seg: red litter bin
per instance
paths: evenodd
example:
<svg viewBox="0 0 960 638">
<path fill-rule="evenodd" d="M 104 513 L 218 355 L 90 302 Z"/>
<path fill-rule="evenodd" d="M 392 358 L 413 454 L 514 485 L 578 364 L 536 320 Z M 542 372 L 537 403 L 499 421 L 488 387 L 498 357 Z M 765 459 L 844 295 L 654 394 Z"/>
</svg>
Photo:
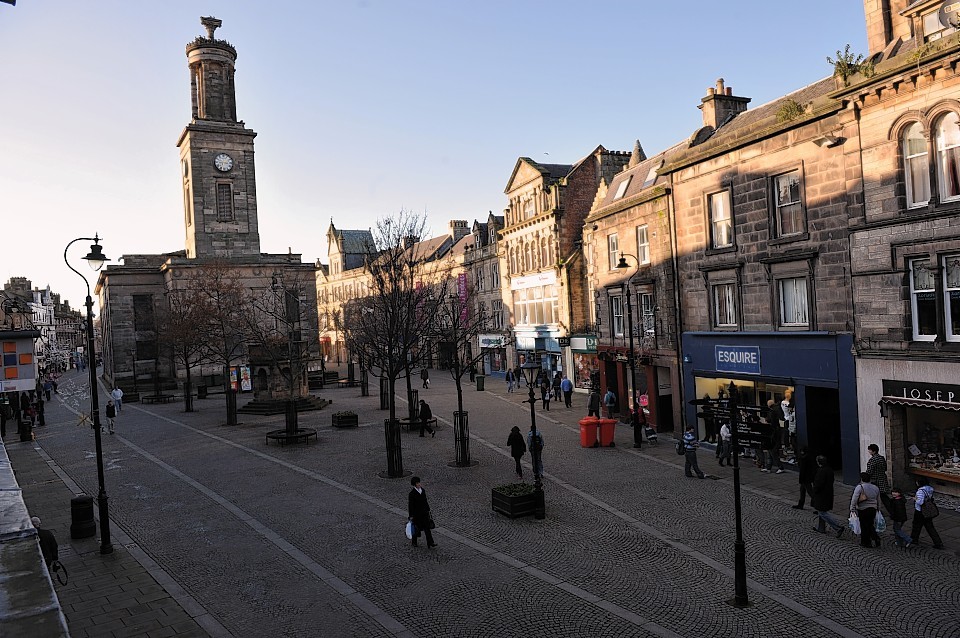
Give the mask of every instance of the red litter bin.
<svg viewBox="0 0 960 638">
<path fill-rule="evenodd" d="M 614 437 L 617 420 L 615 419 L 599 419 L 599 443 L 601 447 L 612 447 L 615 445 L 614 441 Z"/>
<path fill-rule="evenodd" d="M 581 447 L 589 448 L 598 446 L 597 437 L 599 418 L 590 416 L 584 418 L 579 421 L 580 431 L 580 441 Z"/>
</svg>

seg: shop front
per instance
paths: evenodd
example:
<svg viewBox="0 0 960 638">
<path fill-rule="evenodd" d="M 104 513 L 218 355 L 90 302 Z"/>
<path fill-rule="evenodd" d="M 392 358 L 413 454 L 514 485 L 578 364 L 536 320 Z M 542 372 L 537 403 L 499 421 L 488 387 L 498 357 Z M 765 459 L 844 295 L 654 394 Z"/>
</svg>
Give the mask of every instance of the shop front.
<svg viewBox="0 0 960 638">
<path fill-rule="evenodd" d="M 478 347 L 482 355 L 481 368 L 484 374 L 489 376 L 504 377 L 508 364 L 506 345 L 506 339 L 503 335 L 497 334 L 482 334 L 478 336 Z"/>
<path fill-rule="evenodd" d="M 555 372 L 564 372 L 562 360 L 562 350 L 559 344 L 560 333 L 547 330 L 525 331 L 517 330 L 515 344 L 517 355 L 517 365 L 522 365 L 529 360 L 539 361 L 543 370 L 549 371 L 551 378 Z"/>
<path fill-rule="evenodd" d="M 907 490 L 913 491 L 916 477 L 926 476 L 938 492 L 960 496 L 960 385 L 891 379 L 881 379 L 882 396 L 879 401 L 879 415 L 887 435 L 884 441 L 894 482 Z"/>
<path fill-rule="evenodd" d="M 700 407 L 705 401 L 729 398 L 732 383 L 740 405 L 755 407 L 762 411 L 770 399 L 780 403 L 790 390 L 796 417 L 792 449 L 806 447 L 816 454 L 825 454 L 834 470 L 841 470 L 844 482 L 850 484 L 857 483 L 860 470 L 860 449 L 856 378 L 851 336 L 828 333 L 742 333 L 692 332 L 683 334 L 683 369 L 682 376 L 685 423 L 696 425 L 700 439 L 708 435 Z"/>
<path fill-rule="evenodd" d="M 572 357 L 572 379 L 575 390 L 587 392 L 600 385 L 600 367 L 601 363 L 598 358 L 597 345 L 598 340 L 596 335 L 591 334 L 571 335 L 570 342 L 570 349 Z"/>
</svg>

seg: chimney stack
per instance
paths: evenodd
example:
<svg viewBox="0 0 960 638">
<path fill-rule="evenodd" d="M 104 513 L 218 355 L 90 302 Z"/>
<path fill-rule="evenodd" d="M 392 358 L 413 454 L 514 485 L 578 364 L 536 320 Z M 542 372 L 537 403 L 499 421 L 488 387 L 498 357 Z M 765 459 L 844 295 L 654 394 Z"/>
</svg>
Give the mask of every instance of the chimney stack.
<svg viewBox="0 0 960 638">
<path fill-rule="evenodd" d="M 752 100 L 749 98 L 733 96 L 732 87 L 726 87 L 722 77 L 716 81 L 716 87 L 708 88 L 706 97 L 702 98 L 700 108 L 702 112 L 703 125 L 716 129 L 721 125 L 732 115 L 734 116 L 747 110 L 747 104 Z"/>
</svg>

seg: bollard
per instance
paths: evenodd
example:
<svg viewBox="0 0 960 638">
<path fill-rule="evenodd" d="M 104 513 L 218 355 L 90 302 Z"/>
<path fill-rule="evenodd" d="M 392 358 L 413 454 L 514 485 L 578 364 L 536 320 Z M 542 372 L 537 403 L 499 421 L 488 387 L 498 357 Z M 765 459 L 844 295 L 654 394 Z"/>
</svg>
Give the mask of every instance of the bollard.
<svg viewBox="0 0 960 638">
<path fill-rule="evenodd" d="M 70 531 L 72 539 L 90 538 L 96 534 L 96 524 L 94 519 L 93 506 L 93 496 L 81 495 L 71 499 L 71 524 Z"/>
</svg>

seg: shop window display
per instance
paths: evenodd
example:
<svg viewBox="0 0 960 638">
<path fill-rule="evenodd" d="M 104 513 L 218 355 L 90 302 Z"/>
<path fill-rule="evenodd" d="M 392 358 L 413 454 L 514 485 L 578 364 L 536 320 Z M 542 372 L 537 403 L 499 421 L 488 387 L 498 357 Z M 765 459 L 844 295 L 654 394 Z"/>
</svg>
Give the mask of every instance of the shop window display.
<svg viewBox="0 0 960 638">
<path fill-rule="evenodd" d="M 917 408 L 909 408 L 907 416 L 907 436 L 906 443 L 908 454 L 908 470 L 914 473 L 960 483 L 960 417 L 954 412 L 947 412 Z"/>
</svg>

